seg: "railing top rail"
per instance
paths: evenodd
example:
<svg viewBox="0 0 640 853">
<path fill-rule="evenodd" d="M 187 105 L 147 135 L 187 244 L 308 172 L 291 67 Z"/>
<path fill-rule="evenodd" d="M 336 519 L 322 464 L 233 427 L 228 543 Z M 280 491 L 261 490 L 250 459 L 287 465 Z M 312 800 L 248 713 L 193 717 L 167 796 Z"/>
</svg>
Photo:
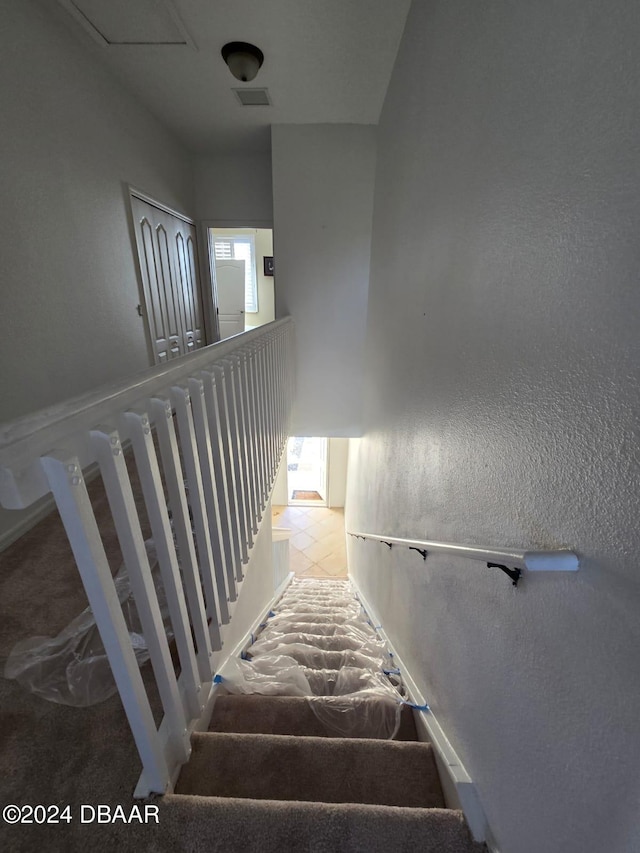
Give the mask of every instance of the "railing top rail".
<svg viewBox="0 0 640 853">
<path fill-rule="evenodd" d="M 0 466 L 14 464 L 18 461 L 47 451 L 64 436 L 101 421 L 114 411 L 122 411 L 142 399 L 147 398 L 183 381 L 189 377 L 252 343 L 269 336 L 283 327 L 292 324 L 291 318 L 287 317 L 207 346 L 164 365 L 158 365 L 106 384 L 97 389 L 0 425 Z"/>
<path fill-rule="evenodd" d="M 504 564 L 533 571 L 577 571 L 579 567 L 579 560 L 576 554 L 569 550 L 537 550 L 501 549 L 472 546 L 426 540 L 416 540 L 349 531 L 349 536 L 380 542 L 391 546 L 396 545 L 410 548 L 425 554 L 431 552 L 446 553 L 475 560 L 497 564 Z"/>
</svg>

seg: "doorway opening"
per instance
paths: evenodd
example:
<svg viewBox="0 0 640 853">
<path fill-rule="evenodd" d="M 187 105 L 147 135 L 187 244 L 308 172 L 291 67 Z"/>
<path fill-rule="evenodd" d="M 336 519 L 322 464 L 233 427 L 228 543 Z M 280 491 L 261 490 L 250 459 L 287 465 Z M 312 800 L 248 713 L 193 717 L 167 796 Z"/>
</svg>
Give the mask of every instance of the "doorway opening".
<svg viewBox="0 0 640 853">
<path fill-rule="evenodd" d="M 275 319 L 274 269 L 273 264 L 273 234 L 271 228 L 211 228 L 209 230 L 209 242 L 212 262 L 215 272 L 214 300 L 217 310 L 220 340 L 271 322 Z"/>
<path fill-rule="evenodd" d="M 290 437 L 287 444 L 287 476 L 288 506 L 327 506 L 328 488 L 328 440 L 324 437 Z"/>
</svg>

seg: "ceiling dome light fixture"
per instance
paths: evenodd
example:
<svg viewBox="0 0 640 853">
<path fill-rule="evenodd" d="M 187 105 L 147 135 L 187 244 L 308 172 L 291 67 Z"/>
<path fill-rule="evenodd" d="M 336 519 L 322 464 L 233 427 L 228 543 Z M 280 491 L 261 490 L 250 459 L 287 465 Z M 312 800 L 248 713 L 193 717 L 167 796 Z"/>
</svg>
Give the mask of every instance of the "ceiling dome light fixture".
<svg viewBox="0 0 640 853">
<path fill-rule="evenodd" d="M 224 45 L 221 51 L 222 56 L 234 77 L 243 82 L 249 82 L 255 78 L 264 60 L 264 56 L 261 50 L 255 46 L 251 44 L 243 42 L 231 42 Z"/>
</svg>

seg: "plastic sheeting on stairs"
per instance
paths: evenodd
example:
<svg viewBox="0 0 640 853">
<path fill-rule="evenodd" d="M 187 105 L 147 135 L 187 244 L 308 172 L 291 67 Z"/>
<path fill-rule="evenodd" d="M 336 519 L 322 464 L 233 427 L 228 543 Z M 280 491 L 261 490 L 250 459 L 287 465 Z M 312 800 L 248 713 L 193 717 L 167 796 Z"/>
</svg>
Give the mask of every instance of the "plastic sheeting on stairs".
<svg viewBox="0 0 640 853">
<path fill-rule="evenodd" d="M 349 582 L 294 580 L 279 602 L 242 660 L 234 659 L 227 662 L 219 674 L 219 679 L 230 693 L 305 697 L 316 716 L 329 731 L 343 737 L 392 739 L 399 729 L 403 700 L 400 678 L 386 674 L 394 668 L 391 657 L 367 619 Z"/>
<path fill-rule="evenodd" d="M 14 679 L 33 694 L 52 702 L 79 707 L 93 706 L 117 693 L 117 687 L 92 610 L 88 607 L 55 637 L 34 637 L 18 642 L 7 657 L 4 673 L 5 678 Z M 114 578 L 116 591 L 130 635 L 136 659 L 140 667 L 150 659 L 126 567 L 123 563 Z M 168 641 L 173 638 L 168 606 L 153 539 L 144 541 Z"/>
</svg>

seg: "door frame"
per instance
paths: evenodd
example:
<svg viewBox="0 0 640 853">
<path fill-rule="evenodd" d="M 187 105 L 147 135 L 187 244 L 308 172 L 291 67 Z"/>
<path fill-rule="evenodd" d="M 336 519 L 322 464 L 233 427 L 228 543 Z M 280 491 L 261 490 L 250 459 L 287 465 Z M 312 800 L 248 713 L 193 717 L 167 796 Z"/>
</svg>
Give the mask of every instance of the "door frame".
<svg viewBox="0 0 640 853">
<path fill-rule="evenodd" d="M 206 292 L 205 325 L 207 329 L 207 333 L 211 330 L 210 342 L 219 341 L 220 337 L 217 308 L 218 304 L 217 285 L 215 275 L 215 260 L 211 236 L 211 228 L 261 228 L 273 230 L 273 220 L 241 219 L 205 219 L 198 222 L 200 233 L 199 246 L 203 287 Z"/>
<path fill-rule="evenodd" d="M 196 220 L 179 210 L 175 209 L 135 186 L 129 184 L 125 184 L 127 200 L 127 213 L 135 271 L 138 282 L 139 297 L 140 301 L 138 311 L 144 322 L 148 351 L 151 365 L 155 365 L 155 357 L 148 315 L 148 311 L 142 274 L 136 253 L 137 238 L 132 203 L 132 199 L 135 198 L 152 206 L 193 226 L 196 233 L 196 251 L 195 255 L 200 283 L 203 317 L 204 347 L 218 340 L 217 325 L 212 325 L 213 308 L 210 289 L 205 283 L 203 272 L 201 240 L 198 233 L 198 224 Z M 140 310 L 144 306 L 144 313 Z"/>
<path fill-rule="evenodd" d="M 324 501 L 310 500 L 296 500 L 289 498 L 290 490 L 289 491 L 288 462 L 286 471 L 287 487 L 287 506 L 300 507 L 312 507 L 331 508 L 330 499 L 330 438 L 325 436 L 313 436 L 317 438 L 324 438 L 326 444 L 325 467 L 325 484 L 326 496 Z M 287 440 L 287 444 L 291 437 L 296 437 L 291 435 Z"/>
</svg>

